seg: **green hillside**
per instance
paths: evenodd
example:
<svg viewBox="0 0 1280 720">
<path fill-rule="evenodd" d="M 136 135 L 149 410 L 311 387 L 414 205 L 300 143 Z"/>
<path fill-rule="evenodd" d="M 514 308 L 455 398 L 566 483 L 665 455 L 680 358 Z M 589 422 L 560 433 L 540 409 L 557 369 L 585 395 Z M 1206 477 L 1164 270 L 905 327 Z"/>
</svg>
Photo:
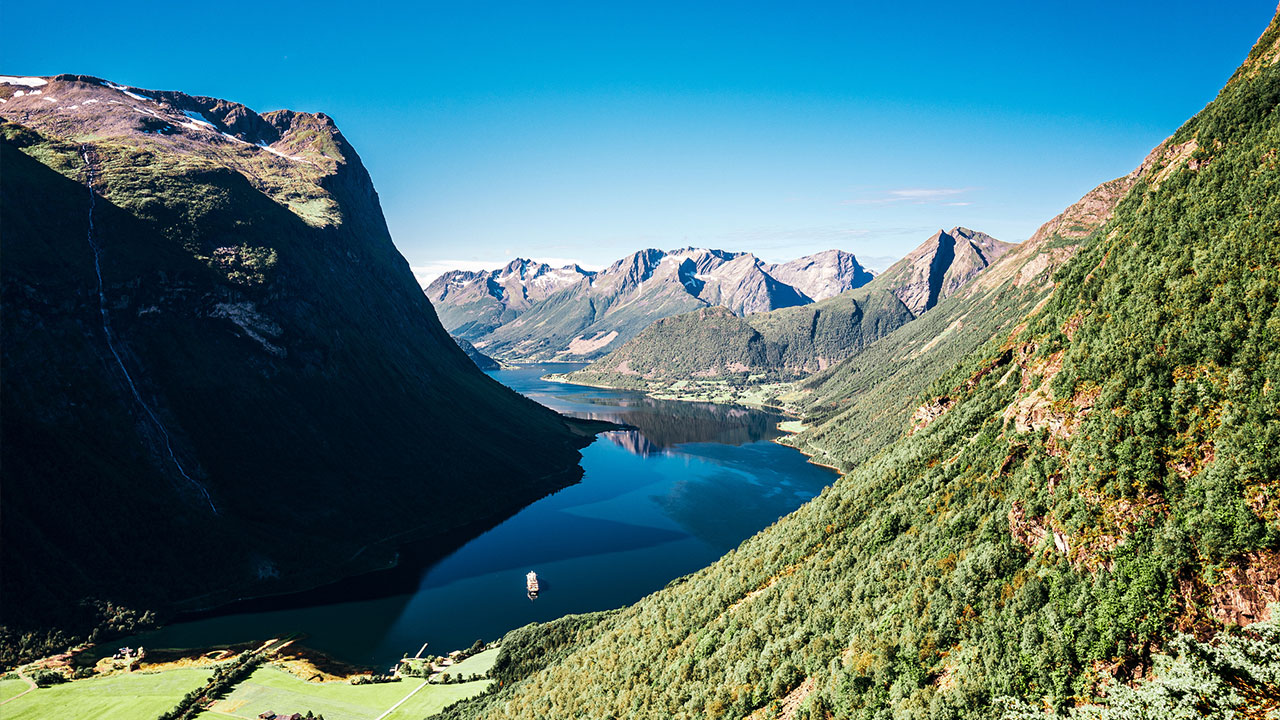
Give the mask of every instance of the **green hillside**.
<svg viewBox="0 0 1280 720">
<path fill-rule="evenodd" d="M 912 313 L 891 292 L 862 289 L 847 292 L 814 304 L 739 317 L 723 308 L 714 307 L 657 321 L 619 349 L 591 365 L 567 376 L 573 382 L 654 390 L 679 380 L 729 378 L 742 382 L 767 382 L 794 379 L 822 369 L 858 352 L 913 319 Z"/>
<path fill-rule="evenodd" d="M 1108 717 L 1264 717 L 1280 710 L 1275 626 L 1257 624 L 1280 597 L 1280 250 L 1280 115 L 1280 24 L 1274 21 L 1218 98 L 1153 154 L 1104 223 L 1082 240 L 1045 238 L 1041 249 L 1080 245 L 1056 273 L 1053 293 L 1024 312 L 1017 296 L 968 308 L 996 319 L 969 318 L 992 333 L 970 350 L 971 339 L 950 344 L 923 389 L 887 377 L 921 412 L 914 423 L 897 413 L 885 417 L 895 436 L 826 491 L 709 567 L 601 621 L 596 639 L 583 638 L 564 659 L 498 692 L 470 713 L 483 717 L 940 718 L 1025 716 L 1095 703 L 1110 704 Z M 831 456 L 854 463 L 862 425 L 854 424 Z M 1033 260 L 1003 279 L 1034 276 L 1042 266 Z M 832 389 L 842 375 L 832 372 L 814 387 Z"/>
</svg>

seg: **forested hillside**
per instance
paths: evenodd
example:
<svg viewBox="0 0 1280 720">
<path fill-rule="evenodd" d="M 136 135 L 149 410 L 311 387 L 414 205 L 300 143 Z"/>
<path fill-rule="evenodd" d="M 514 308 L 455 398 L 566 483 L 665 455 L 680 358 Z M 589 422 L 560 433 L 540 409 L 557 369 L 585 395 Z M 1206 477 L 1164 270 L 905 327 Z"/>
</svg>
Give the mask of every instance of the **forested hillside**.
<svg viewBox="0 0 1280 720">
<path fill-rule="evenodd" d="M 1280 600 L 1280 222 L 1280 66 L 1280 24 L 1274 21 L 1217 98 L 1152 154 L 1104 223 L 1081 241 L 1045 239 L 1043 248 L 1080 246 L 1054 275 L 1054 290 L 1012 325 L 996 322 L 988 339 L 970 351 L 964 343 L 921 392 L 900 383 L 919 412 L 894 424 L 896 437 L 816 498 L 709 567 L 600 622 L 599 637 L 527 679 L 508 685 L 472 712 L 486 717 L 931 718 L 992 717 L 1103 704 L 1114 718 L 1148 718 L 1248 710 L 1250 718 L 1280 711 L 1275 630 L 1266 604 Z M 858 458 L 853 433 L 831 456 Z M 1007 313 L 1015 304 L 974 306 L 969 311 Z M 1033 260 L 1004 280 L 1036 274 Z"/>
</svg>

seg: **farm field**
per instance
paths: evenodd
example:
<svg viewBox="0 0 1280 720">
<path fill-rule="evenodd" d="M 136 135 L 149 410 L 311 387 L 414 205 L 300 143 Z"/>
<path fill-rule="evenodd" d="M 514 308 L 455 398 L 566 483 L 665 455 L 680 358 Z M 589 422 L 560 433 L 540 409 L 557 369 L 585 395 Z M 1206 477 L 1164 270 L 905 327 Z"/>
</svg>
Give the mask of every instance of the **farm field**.
<svg viewBox="0 0 1280 720">
<path fill-rule="evenodd" d="M 141 718 L 153 718 L 176 705 L 186 693 L 204 685 L 213 674 L 210 670 L 195 668 L 182 668 L 156 673 L 137 673 L 87 679 L 36 690 L 0 707 L 0 715 L 6 720 L 45 720 L 56 717 L 77 718 L 93 718 L 97 720 L 137 720 Z M 25 689 L 25 682 L 18 680 L 0 683 L 0 697 L 10 697 Z M 15 682 L 22 687 L 10 686 Z"/>
<path fill-rule="evenodd" d="M 224 698 L 214 703 L 210 710 L 200 715 L 200 720 L 215 720 L 228 717 L 255 718 L 266 710 L 278 713 L 309 712 L 323 716 L 328 720 L 372 720 L 378 718 L 426 681 L 407 678 L 399 682 L 363 685 L 352 685 L 344 682 L 312 683 L 272 667 L 265 667 L 256 671 Z M 431 685 L 418 691 L 388 719 L 404 717 L 420 718 L 455 701 L 482 692 L 489 684 L 488 680 L 454 685 Z"/>
</svg>

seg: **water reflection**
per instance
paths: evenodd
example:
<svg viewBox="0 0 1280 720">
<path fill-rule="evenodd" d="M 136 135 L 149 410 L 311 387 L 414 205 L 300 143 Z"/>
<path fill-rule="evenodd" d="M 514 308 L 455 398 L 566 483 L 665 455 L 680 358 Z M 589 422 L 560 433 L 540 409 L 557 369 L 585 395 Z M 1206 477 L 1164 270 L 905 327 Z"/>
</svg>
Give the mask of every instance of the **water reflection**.
<svg viewBox="0 0 1280 720">
<path fill-rule="evenodd" d="M 611 421 L 633 426 L 635 430 L 611 432 L 602 435 L 616 445 L 643 457 L 649 457 L 687 443 L 716 443 L 734 446 L 775 439 L 782 434 L 776 427 L 782 416 L 776 413 L 722 404 L 654 399 L 638 392 L 587 389 L 541 380 L 542 376 L 550 372 L 563 373 L 582 366 L 572 364 L 530 366 L 493 373 L 505 383 L 542 404 L 574 417 Z"/>
</svg>

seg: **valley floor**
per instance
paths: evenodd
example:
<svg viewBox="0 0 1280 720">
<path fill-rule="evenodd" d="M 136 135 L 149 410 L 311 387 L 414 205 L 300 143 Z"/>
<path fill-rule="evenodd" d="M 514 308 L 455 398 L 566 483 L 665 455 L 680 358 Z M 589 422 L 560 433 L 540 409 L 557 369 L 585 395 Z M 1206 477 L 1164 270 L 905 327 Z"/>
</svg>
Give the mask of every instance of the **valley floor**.
<svg viewBox="0 0 1280 720">
<path fill-rule="evenodd" d="M 297 662 L 274 661 L 255 671 L 196 716 L 200 720 L 239 718 L 251 720 L 269 712 L 281 714 L 311 712 L 328 720 L 409 720 L 428 716 L 455 702 L 483 693 L 493 681 L 484 679 L 448 684 L 407 676 L 397 682 L 352 685 L 345 678 L 313 683 L 285 669 Z M 138 720 L 158 717 L 177 705 L 189 692 L 202 689 L 213 675 L 213 665 L 188 666 L 171 662 L 127 672 L 97 676 L 32 690 L 27 678 L 13 673 L 0 680 L 0 715 L 7 720 L 21 720 L 56 717 L 92 717 L 101 720 Z M 495 646 L 449 667 L 450 676 L 485 677 L 499 652 Z"/>
<path fill-rule="evenodd" d="M 627 384 L 587 380 L 568 374 L 553 373 L 545 376 L 545 380 L 570 384 L 611 389 L 633 390 L 644 393 L 654 399 L 693 402 L 706 402 L 772 409 L 788 413 L 792 412 L 784 400 L 786 396 L 794 390 L 794 384 L 787 382 L 769 382 L 736 384 L 724 379 L 684 379 L 672 382 L 637 380 Z"/>
</svg>

